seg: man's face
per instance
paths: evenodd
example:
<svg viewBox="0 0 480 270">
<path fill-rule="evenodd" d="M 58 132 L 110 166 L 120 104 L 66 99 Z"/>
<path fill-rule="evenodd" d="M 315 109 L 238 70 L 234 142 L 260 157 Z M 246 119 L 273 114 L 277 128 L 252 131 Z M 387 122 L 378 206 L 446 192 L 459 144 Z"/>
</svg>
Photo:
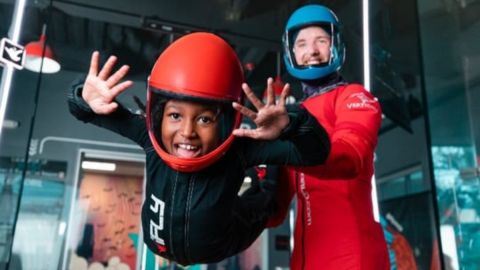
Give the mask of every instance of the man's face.
<svg viewBox="0 0 480 270">
<path fill-rule="evenodd" d="M 316 65 L 326 63 L 330 60 L 330 54 L 331 38 L 329 34 L 319 26 L 310 26 L 299 30 L 299 31 L 293 45 L 293 50 L 296 62 L 298 65 L 303 66 Z"/>
<path fill-rule="evenodd" d="M 199 103 L 175 100 L 171 100 L 166 103 L 162 119 L 161 131 L 162 143 L 168 153 L 177 157 L 188 158 L 198 157 L 206 154 L 215 149 L 219 144 L 218 110 L 217 107 Z"/>
</svg>

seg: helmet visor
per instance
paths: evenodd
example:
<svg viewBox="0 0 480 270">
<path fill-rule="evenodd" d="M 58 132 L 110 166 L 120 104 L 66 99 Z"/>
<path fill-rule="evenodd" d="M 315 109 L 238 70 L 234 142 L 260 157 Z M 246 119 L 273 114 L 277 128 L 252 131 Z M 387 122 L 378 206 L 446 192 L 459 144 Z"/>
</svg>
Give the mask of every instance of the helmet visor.
<svg viewBox="0 0 480 270">
<path fill-rule="evenodd" d="M 323 67 L 331 65 L 335 58 L 336 53 L 334 52 L 338 50 L 339 44 L 339 35 L 335 25 L 331 23 L 310 23 L 308 24 L 304 24 L 290 29 L 284 33 L 283 41 L 285 53 L 291 65 L 292 66 L 297 69 L 306 69 L 314 67 Z M 296 45 L 301 43 L 298 39 L 300 31 L 310 27 L 319 27 L 322 31 L 324 35 L 328 39 L 330 46 L 328 54 L 328 60 L 317 63 L 311 64 L 302 64 L 297 62 L 295 55 Z M 315 39 L 317 39 L 321 36 L 316 36 Z"/>
<path fill-rule="evenodd" d="M 237 112 L 231 107 L 231 101 L 221 101 L 203 98 L 181 95 L 162 90 L 149 88 L 149 96 L 147 106 L 147 122 L 150 138 L 158 154 L 165 160 L 174 160 L 174 163 L 187 164 L 198 162 L 203 165 L 212 163 L 216 160 L 223 154 L 223 150 L 233 137 L 232 131 L 238 124 L 239 120 L 237 116 Z"/>
</svg>

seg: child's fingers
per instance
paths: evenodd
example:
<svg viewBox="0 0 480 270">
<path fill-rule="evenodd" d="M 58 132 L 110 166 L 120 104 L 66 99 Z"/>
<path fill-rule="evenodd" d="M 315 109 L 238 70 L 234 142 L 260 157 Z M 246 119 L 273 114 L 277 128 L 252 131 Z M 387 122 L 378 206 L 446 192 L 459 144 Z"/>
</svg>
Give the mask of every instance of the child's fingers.
<svg viewBox="0 0 480 270">
<path fill-rule="evenodd" d="M 98 66 L 99 52 L 97 51 L 95 51 L 92 53 L 90 65 L 89 69 L 88 74 L 89 75 L 97 76 L 98 70 Z"/>
<path fill-rule="evenodd" d="M 236 129 L 232 131 L 232 133 L 233 135 L 239 137 L 247 137 L 255 139 L 258 137 L 256 130 L 246 129 Z"/>
<path fill-rule="evenodd" d="M 119 69 L 112 75 L 110 76 L 106 82 L 107 86 L 110 88 L 117 84 L 119 81 L 123 79 L 128 72 L 129 68 L 129 66 L 128 65 L 124 65 Z"/>
<path fill-rule="evenodd" d="M 108 104 L 104 104 L 96 107 L 95 108 L 94 112 L 98 114 L 109 114 L 117 109 L 118 105 L 116 102 L 112 102 Z"/>
<path fill-rule="evenodd" d="M 233 102 L 232 105 L 234 109 L 238 111 L 243 115 L 253 120 L 255 120 L 257 116 L 257 114 L 251 110 L 246 107 L 239 104 L 240 103 Z"/>
<path fill-rule="evenodd" d="M 271 105 L 275 103 L 275 95 L 273 87 L 273 80 L 271 77 L 267 79 L 267 87 L 266 92 L 267 90 L 267 99 L 266 103 L 267 105 Z"/>
<path fill-rule="evenodd" d="M 115 55 L 114 57 L 113 55 L 109 57 L 107 61 L 99 72 L 98 77 L 103 80 L 107 80 L 108 77 L 115 64 L 117 59 Z"/>
<path fill-rule="evenodd" d="M 280 98 L 278 104 L 279 105 L 283 107 L 285 106 L 287 97 L 289 96 L 290 92 L 290 86 L 287 82 L 284 87 L 281 93 Z"/>
<path fill-rule="evenodd" d="M 119 95 L 119 94 L 127 89 L 134 84 L 133 83 L 132 81 L 125 81 L 113 87 L 110 91 L 110 93 L 112 96 L 114 98 Z"/>
<path fill-rule="evenodd" d="M 259 109 L 263 108 L 264 104 L 257 98 L 255 94 L 248 85 L 249 84 L 243 83 L 242 86 L 242 88 L 246 96 L 254 106 L 256 108 L 259 110 Z"/>
</svg>

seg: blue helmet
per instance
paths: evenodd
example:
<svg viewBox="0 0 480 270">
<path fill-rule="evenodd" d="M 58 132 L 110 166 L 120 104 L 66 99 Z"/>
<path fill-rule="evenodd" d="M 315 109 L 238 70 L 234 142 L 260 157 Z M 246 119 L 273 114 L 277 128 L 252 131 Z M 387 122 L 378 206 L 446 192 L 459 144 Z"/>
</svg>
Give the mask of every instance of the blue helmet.
<svg viewBox="0 0 480 270">
<path fill-rule="evenodd" d="M 338 19 L 333 11 L 326 7 L 321 5 L 311 4 L 302 7 L 296 10 L 290 17 L 286 25 L 283 37 L 284 59 L 288 72 L 293 76 L 301 80 L 310 80 L 319 79 L 339 70 L 344 63 L 345 53 L 345 47 L 340 34 L 340 25 Z M 330 34 L 331 41 L 330 56 L 329 62 L 316 65 L 302 66 L 298 65 L 295 60 L 293 49 L 294 42 L 299 30 L 309 26 L 320 26 Z"/>
</svg>

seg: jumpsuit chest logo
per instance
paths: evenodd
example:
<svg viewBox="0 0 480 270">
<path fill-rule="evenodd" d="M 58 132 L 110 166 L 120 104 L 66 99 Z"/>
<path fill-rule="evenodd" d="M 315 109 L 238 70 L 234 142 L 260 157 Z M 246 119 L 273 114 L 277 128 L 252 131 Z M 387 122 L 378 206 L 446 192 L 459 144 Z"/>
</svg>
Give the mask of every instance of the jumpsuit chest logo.
<svg viewBox="0 0 480 270">
<path fill-rule="evenodd" d="M 355 102 L 351 102 L 347 104 L 347 108 L 350 109 L 369 109 L 374 110 L 376 113 L 378 110 L 375 106 L 376 101 L 367 96 L 365 93 L 355 93 L 351 95 L 350 94 L 350 98 L 355 98 L 359 101 Z"/>
<path fill-rule="evenodd" d="M 155 242 L 160 252 L 165 252 L 166 250 L 165 243 L 164 239 L 159 236 L 160 232 L 163 231 L 164 227 L 164 218 L 165 202 L 156 197 L 152 194 L 151 195 L 152 204 L 150 204 L 150 209 L 154 214 L 158 216 L 158 220 L 154 220 L 150 219 L 150 236 L 151 240 Z"/>
</svg>

